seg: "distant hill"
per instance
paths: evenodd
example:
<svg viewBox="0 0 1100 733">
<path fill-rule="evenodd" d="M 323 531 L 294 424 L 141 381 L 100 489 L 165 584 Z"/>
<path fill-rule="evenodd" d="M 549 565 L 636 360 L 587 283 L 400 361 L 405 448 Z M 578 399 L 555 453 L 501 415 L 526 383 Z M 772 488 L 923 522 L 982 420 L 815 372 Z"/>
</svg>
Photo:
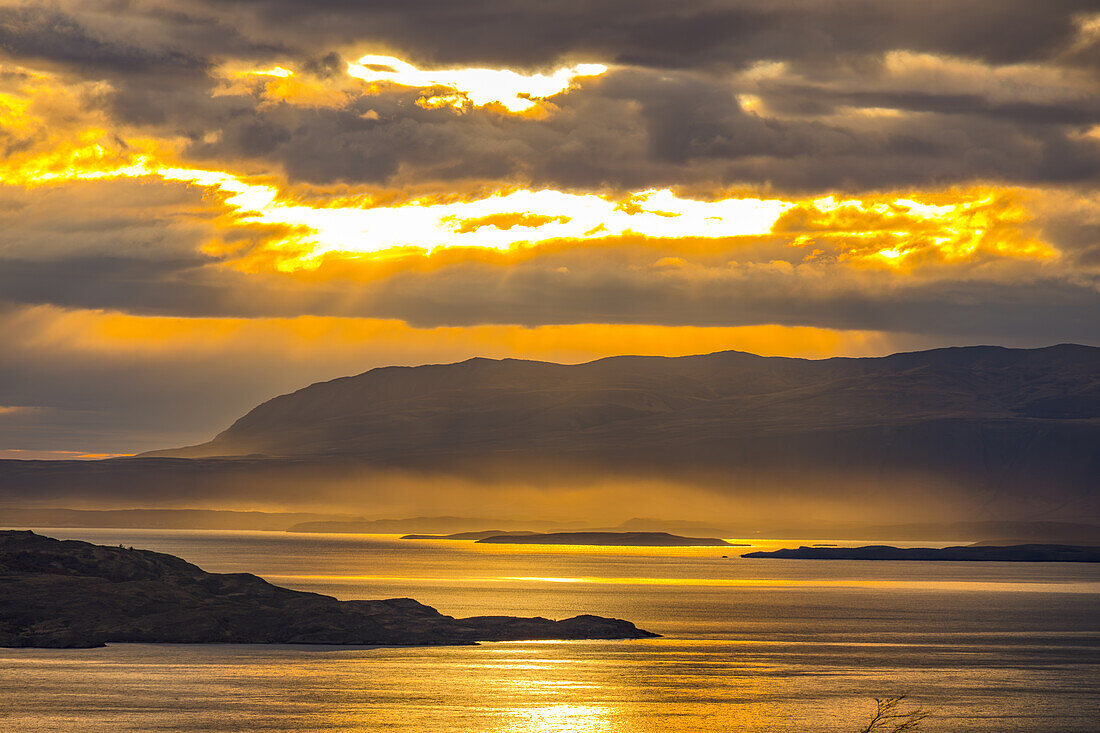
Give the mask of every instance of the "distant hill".
<svg viewBox="0 0 1100 733">
<path fill-rule="evenodd" d="M 796 549 L 789 548 L 772 551 L 759 551 L 742 554 L 742 558 L 754 558 L 820 560 L 915 561 L 953 561 L 1036 562 L 1074 562 L 1095 563 L 1100 562 L 1100 548 L 1095 547 L 1049 544 L 1025 544 L 1010 546 L 978 546 L 935 548 L 900 548 L 889 546 L 871 546 L 852 548 L 800 547 Z"/>
<path fill-rule="evenodd" d="M 621 494 L 602 503 L 601 515 L 575 515 L 593 527 L 634 512 L 665 513 L 673 495 L 679 516 L 745 532 L 760 528 L 755 518 L 770 517 L 774 526 L 809 526 L 815 522 L 894 523 L 901 521 L 1026 520 L 1098 522 L 1100 513 L 1100 348 L 1067 344 L 1037 350 L 987 346 L 939 349 L 873 358 L 793 359 L 729 352 L 675 358 L 623 356 L 574 365 L 514 360 L 473 359 L 456 364 L 385 368 L 309 386 L 260 404 L 206 444 L 99 462 L 0 461 L 0 500 L 18 506 L 24 497 L 60 497 L 87 506 L 91 496 L 117 496 L 130 503 L 151 495 L 189 498 L 232 497 L 236 506 L 262 500 L 289 507 L 301 496 L 360 514 L 380 511 L 372 497 L 422 497 L 389 511 L 475 511 L 479 514 L 542 518 L 534 508 L 559 505 L 533 499 L 524 505 L 506 490 L 519 483 L 543 490 L 617 484 Z M 495 521 L 474 526 L 392 528 L 388 531 L 441 532 L 472 531 L 501 525 Z M 468 500 L 446 502 L 451 479 L 466 487 Z M 707 496 L 723 497 L 732 514 L 710 512 Z M 701 491 L 690 504 L 678 487 Z M 541 528 L 521 520 L 504 529 Z"/>
<path fill-rule="evenodd" d="M 575 366 L 516 360 L 471 359 L 457 364 L 383 368 L 310 386 L 260 404 L 207 444 L 143 454 L 178 457 L 355 455 L 390 460 L 395 456 L 430 456 L 462 450 L 493 452 L 530 449 L 609 454 L 683 450 L 717 461 L 739 461 L 748 456 L 738 447 L 748 440 L 755 453 L 777 447 L 783 454 L 831 434 L 830 451 L 859 441 L 861 450 L 916 439 L 915 453 L 947 450 L 940 460 L 953 460 L 951 446 L 962 440 L 965 451 L 980 447 L 985 458 L 1013 457 L 1017 443 L 1050 451 L 1044 440 L 1071 441 L 1062 454 L 1090 460 L 1068 470 L 1098 469 L 1096 450 L 1085 455 L 1078 440 L 1100 436 L 1100 348 L 1063 345 L 1034 350 L 991 347 L 948 348 L 876 358 L 793 359 L 729 352 L 687 357 L 613 357 Z M 904 461 L 905 445 L 889 451 Z"/>
</svg>

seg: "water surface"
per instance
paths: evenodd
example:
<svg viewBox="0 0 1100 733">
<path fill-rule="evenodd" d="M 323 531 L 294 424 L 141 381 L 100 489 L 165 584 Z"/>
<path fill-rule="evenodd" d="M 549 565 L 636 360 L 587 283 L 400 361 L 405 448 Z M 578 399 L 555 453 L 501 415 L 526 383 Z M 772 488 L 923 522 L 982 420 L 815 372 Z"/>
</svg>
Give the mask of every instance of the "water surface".
<svg viewBox="0 0 1100 733">
<path fill-rule="evenodd" d="M 54 529 L 40 531 L 51 536 L 147 548 L 179 555 L 213 572 L 254 572 L 278 584 L 346 598 L 413 597 L 451 615 L 505 614 L 562 617 L 588 612 L 629 619 L 665 638 L 630 642 L 520 642 L 461 647 L 355 649 L 323 647 L 119 644 L 96 650 L 0 650 L 0 720 L 6 730 L 51 731 L 334 731 L 385 730 L 436 733 L 467 731 L 858 731 L 873 697 L 904 693 L 935 714 L 922 728 L 931 731 L 1096 731 L 1100 714 L 1100 566 L 1080 564 L 883 562 L 739 559 L 740 552 L 816 542 L 741 540 L 752 548 L 613 548 L 475 544 L 471 542 L 403 541 L 391 535 L 309 535 L 256 532 Z"/>
</svg>

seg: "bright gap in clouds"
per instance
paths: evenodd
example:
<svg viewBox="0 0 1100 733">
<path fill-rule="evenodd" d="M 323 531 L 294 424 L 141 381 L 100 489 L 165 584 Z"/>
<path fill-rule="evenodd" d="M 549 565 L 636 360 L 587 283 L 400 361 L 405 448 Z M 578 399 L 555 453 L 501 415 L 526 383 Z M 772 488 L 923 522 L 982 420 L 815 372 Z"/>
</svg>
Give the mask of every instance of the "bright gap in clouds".
<svg viewBox="0 0 1100 733">
<path fill-rule="evenodd" d="M 898 268 L 909 261 L 963 261 L 979 254 L 1042 260 L 1056 256 L 1056 251 L 1019 228 L 1028 215 L 1019 203 L 982 189 L 954 194 L 949 204 L 930 204 L 908 198 L 887 196 L 838 201 L 833 196 L 803 201 L 741 197 L 701 200 L 682 197 L 668 189 L 648 189 L 619 197 L 545 189 L 501 191 L 478 199 L 452 201 L 430 196 L 397 205 L 377 206 L 369 194 L 342 199 L 338 205 L 314 206 L 287 199 L 277 186 L 250 182 L 231 173 L 158 164 L 151 156 L 135 156 L 130 164 L 114 168 L 70 167 L 63 171 L 21 171 L 18 182 L 0 175 L 0 181 L 25 185 L 57 184 L 69 181 L 148 177 L 191 184 L 222 194 L 236 224 L 277 225 L 288 229 L 265 246 L 276 268 L 285 272 L 316 267 L 327 256 L 360 257 L 411 248 L 430 252 L 440 248 L 463 247 L 503 250 L 556 241 L 585 241 L 630 235 L 658 239 L 717 239 L 771 234 L 790 236 L 795 247 L 832 242 L 841 260 Z"/>
<path fill-rule="evenodd" d="M 308 257 L 315 258 L 330 252 L 371 252 L 412 245 L 430 250 L 442 247 L 459 246 L 506 249 L 518 244 L 568 239 L 577 241 L 632 233 L 652 237 L 729 237 L 767 233 L 781 213 L 792 205 L 783 201 L 739 198 L 708 202 L 682 198 L 667 189 L 642 191 L 619 201 L 598 195 L 546 190 L 518 190 L 475 200 L 450 203 L 419 201 L 400 206 L 373 208 L 314 209 L 296 206 L 280 206 L 266 212 L 265 222 L 277 218 L 286 224 L 301 223 L 313 230 L 316 246 Z"/>
<path fill-rule="evenodd" d="M 18 143 L 0 163 L 0 183 L 27 187 L 124 178 L 157 179 L 197 185 L 216 197 L 215 206 L 225 212 L 221 226 L 270 225 L 281 228 L 259 249 L 236 260 L 239 265 L 288 271 L 316 267 L 326 257 L 360 258 L 409 248 L 424 251 L 455 247 L 507 250 L 556 241 L 590 241 L 618 237 L 664 239 L 718 239 L 775 234 L 817 262 L 851 263 L 905 272 L 921 265 L 1006 257 L 1048 261 L 1058 255 L 1029 225 L 1031 217 L 1023 191 L 977 185 L 965 190 L 866 194 L 842 201 L 833 196 L 804 199 L 761 198 L 743 194 L 708 200 L 691 199 L 664 188 L 650 188 L 616 196 L 548 189 L 502 188 L 465 197 L 433 195 L 397 204 L 381 203 L 366 190 L 320 204 L 303 201 L 274 178 L 256 179 L 235 171 L 179 165 L 178 141 L 138 138 L 111 130 L 109 120 L 84 108 L 83 95 L 95 89 L 68 89 L 55 76 L 16 69 L 20 83 L 8 93 L 0 92 L 0 131 Z M 372 56 L 371 74 L 396 74 L 410 83 L 450 82 L 481 100 L 478 84 L 521 100 L 567 88 L 577 73 L 597 70 L 583 65 L 541 76 L 491 70 L 489 76 L 447 76 L 450 72 L 424 72 L 391 57 Z M 273 78 L 292 78 L 294 71 L 278 67 L 246 72 Z M 59 109 L 70 125 L 51 124 Z"/>
<path fill-rule="evenodd" d="M 767 233 L 780 215 L 794 204 L 777 200 L 738 198 L 705 201 L 683 198 L 666 189 L 641 191 L 618 200 L 598 195 L 548 190 L 515 190 L 473 200 L 444 203 L 423 199 L 396 206 L 374 207 L 366 195 L 358 203 L 335 207 L 315 207 L 281 200 L 276 186 L 250 183 L 226 172 L 159 165 L 149 157 L 139 155 L 130 165 L 99 170 L 70 170 L 23 175 L 23 185 L 83 180 L 154 177 L 196 185 L 223 192 L 239 223 L 281 225 L 304 231 L 287 235 L 281 242 L 288 256 L 280 262 L 280 269 L 291 270 L 309 266 L 328 253 L 367 254 L 408 246 L 428 250 L 453 246 L 505 249 L 518 245 L 566 239 L 583 240 L 630 234 L 653 237 L 730 237 Z"/>
<path fill-rule="evenodd" d="M 513 113 L 521 113 L 535 106 L 534 100 L 543 100 L 570 89 L 579 78 L 597 76 L 608 70 L 603 64 L 582 64 L 558 69 L 549 74 L 524 74 L 507 69 L 461 68 L 431 70 L 421 69 L 396 57 L 368 54 L 347 66 L 347 74 L 370 83 L 383 82 L 424 89 L 438 88 L 444 90 L 441 94 L 421 98 L 420 105 L 432 107 L 448 106 L 461 109 L 469 105 L 480 107 L 496 104 Z"/>
</svg>

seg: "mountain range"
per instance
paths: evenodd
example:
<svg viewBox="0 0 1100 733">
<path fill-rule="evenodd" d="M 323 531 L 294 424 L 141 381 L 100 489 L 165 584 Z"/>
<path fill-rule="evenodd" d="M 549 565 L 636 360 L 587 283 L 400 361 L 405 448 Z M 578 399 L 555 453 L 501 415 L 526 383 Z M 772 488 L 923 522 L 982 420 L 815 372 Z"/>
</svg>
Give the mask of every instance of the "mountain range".
<svg viewBox="0 0 1100 733">
<path fill-rule="evenodd" d="M 879 448 L 904 461 L 904 438 L 921 436 L 920 444 L 946 450 L 980 448 L 991 458 L 1008 458 L 1022 447 L 1066 439 L 1071 457 L 1079 437 L 1095 437 L 1100 411 L 1100 348 L 1062 345 L 1034 350 L 981 347 L 941 349 L 875 358 L 793 359 L 729 352 L 683 357 L 614 357 L 577 365 L 477 358 L 455 364 L 380 368 L 358 375 L 315 384 L 259 405 L 206 444 L 145 454 L 149 456 L 204 457 L 258 454 L 283 457 L 353 455 L 386 461 L 414 456 L 434 457 L 472 450 L 495 453 L 520 450 L 612 455 L 687 452 L 723 464 L 745 460 L 752 453 L 779 451 L 787 462 L 794 444 L 803 451 L 815 444 L 843 450 L 844 444 Z"/>
<path fill-rule="evenodd" d="M 897 498 L 943 503 L 953 518 L 1092 520 L 1099 516 L 1096 487 L 1100 486 L 1100 347 L 1066 344 L 1039 349 L 1014 349 L 984 346 L 939 349 L 873 358 L 794 359 L 730 352 L 673 358 L 636 356 L 613 357 L 577 365 L 477 358 L 454 364 L 382 368 L 309 386 L 260 404 L 207 443 L 83 467 L 0 465 L 0 491 L 27 485 L 80 481 L 82 471 L 98 489 L 139 476 L 153 477 L 153 485 L 201 493 L 206 476 L 264 476 L 317 473 L 323 481 L 354 468 L 393 469 L 461 477 L 466 482 L 505 482 L 524 475 L 556 484 L 593 482 L 593 476 L 686 483 L 755 507 L 772 497 L 806 502 L 898 504 Z M 924 520 L 900 509 L 894 520 Z"/>
</svg>

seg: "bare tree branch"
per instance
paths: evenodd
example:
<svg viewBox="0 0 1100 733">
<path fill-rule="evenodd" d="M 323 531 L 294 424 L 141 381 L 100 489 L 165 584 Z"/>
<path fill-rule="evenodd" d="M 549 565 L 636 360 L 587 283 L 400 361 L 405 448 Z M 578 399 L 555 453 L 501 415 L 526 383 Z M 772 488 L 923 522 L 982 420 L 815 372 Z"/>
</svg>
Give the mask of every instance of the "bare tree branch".
<svg viewBox="0 0 1100 733">
<path fill-rule="evenodd" d="M 920 708 L 902 709 L 902 703 L 906 698 L 906 694 L 894 697 L 874 698 L 877 709 L 867 724 L 861 729 L 860 733 L 873 733 L 877 731 L 888 731 L 892 733 L 900 733 L 918 728 L 923 720 L 927 719 L 931 713 Z"/>
</svg>

